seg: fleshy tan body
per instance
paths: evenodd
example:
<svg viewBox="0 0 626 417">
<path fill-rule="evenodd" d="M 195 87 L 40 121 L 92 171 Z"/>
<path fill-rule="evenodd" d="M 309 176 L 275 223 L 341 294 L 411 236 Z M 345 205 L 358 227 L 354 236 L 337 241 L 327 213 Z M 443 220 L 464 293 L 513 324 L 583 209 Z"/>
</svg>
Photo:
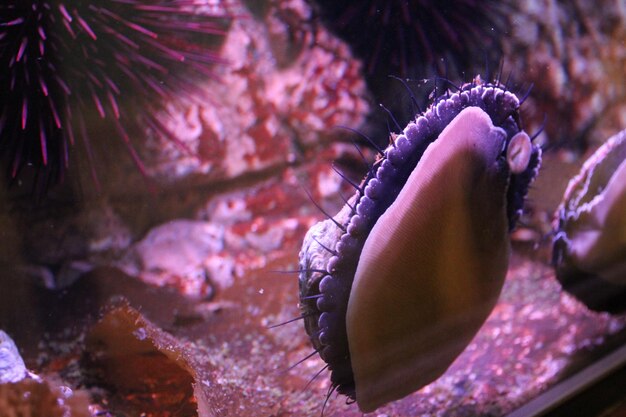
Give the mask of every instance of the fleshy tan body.
<svg viewBox="0 0 626 417">
<path fill-rule="evenodd" d="M 507 268 L 509 249 L 505 199 L 508 174 L 506 165 L 496 161 L 506 138 L 505 132 L 494 126 L 486 113 L 478 108 L 470 107 L 461 112 L 429 147 L 392 206 L 380 217 L 367 240 L 360 258 L 347 309 L 347 330 L 358 405 L 363 412 L 371 411 L 385 403 L 402 397 L 429 383 L 441 375 L 464 349 L 484 322 L 495 304 L 503 283 Z"/>
</svg>

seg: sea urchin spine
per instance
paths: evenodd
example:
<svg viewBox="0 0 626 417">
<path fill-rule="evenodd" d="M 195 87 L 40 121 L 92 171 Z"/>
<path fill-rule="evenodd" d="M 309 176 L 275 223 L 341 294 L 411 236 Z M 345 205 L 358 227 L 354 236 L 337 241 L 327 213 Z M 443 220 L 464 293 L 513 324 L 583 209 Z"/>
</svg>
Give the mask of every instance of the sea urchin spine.
<svg viewBox="0 0 626 417">
<path fill-rule="evenodd" d="M 130 132 L 148 126 L 160 128 L 153 115 L 161 100 L 192 93 L 197 76 L 212 76 L 211 65 L 220 61 L 216 51 L 228 22 L 226 7 L 221 7 L 224 13 L 206 14 L 199 11 L 195 0 L 104 0 L 96 2 L 77 0 L 4 0 L 0 6 L 0 153 L 10 178 L 15 179 L 26 165 L 33 165 L 45 184 L 61 181 L 68 164 L 70 147 L 79 136 L 89 145 L 86 128 L 92 116 L 106 118 L 114 125 L 139 165 L 139 161 L 130 143 Z"/>
<path fill-rule="evenodd" d="M 498 37 L 506 27 L 507 5 L 491 0 L 478 1 L 470 0 L 367 0 L 360 1 L 342 0 L 313 0 L 319 6 L 320 14 L 325 22 L 351 45 L 356 55 L 364 59 L 368 73 L 384 77 L 393 74 L 408 76 L 426 73 L 435 66 L 441 72 L 441 59 L 446 60 L 457 68 L 466 68 L 482 63 L 485 56 L 496 62 L 502 54 Z"/>
</svg>

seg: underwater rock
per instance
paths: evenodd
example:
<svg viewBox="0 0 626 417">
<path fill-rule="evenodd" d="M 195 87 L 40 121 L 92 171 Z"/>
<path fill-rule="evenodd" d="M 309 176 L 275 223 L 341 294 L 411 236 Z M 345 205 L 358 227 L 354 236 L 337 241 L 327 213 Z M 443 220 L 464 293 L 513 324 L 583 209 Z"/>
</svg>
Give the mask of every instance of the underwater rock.
<svg viewBox="0 0 626 417">
<path fill-rule="evenodd" d="M 148 174 L 164 185 L 176 183 L 203 184 L 222 183 L 238 176 L 291 164 L 300 158 L 301 147 L 307 147 L 341 134 L 336 125 L 361 126 L 369 109 L 365 82 L 361 76 L 361 66 L 351 55 L 348 47 L 322 27 L 311 25 L 311 9 L 304 0 L 269 2 L 263 14 L 254 15 L 237 1 L 232 2 L 238 18 L 233 21 L 222 50 L 222 57 L 229 64 L 215 69 L 218 77 L 197 86 L 219 100 L 209 99 L 199 104 L 195 101 L 169 109 L 172 116 L 164 115 L 164 122 L 181 147 L 171 141 L 148 140 L 145 156 Z"/>
<path fill-rule="evenodd" d="M 1 330 L 0 331 L 0 384 L 17 382 L 26 377 L 27 371 L 23 360 L 15 344 L 8 334 Z"/>
<path fill-rule="evenodd" d="M 88 376 L 91 385 L 107 386 L 113 394 L 108 398 L 109 408 L 116 414 L 122 412 L 131 415 L 137 415 L 168 411 L 188 416 L 211 416 L 211 414 L 197 412 L 202 406 L 200 397 L 195 396 L 197 386 L 202 385 L 201 381 L 195 380 L 196 374 L 189 363 L 189 353 L 179 341 L 147 320 L 137 311 L 127 305 L 121 305 L 110 307 L 100 320 L 87 332 L 85 340 L 85 352 L 81 365 Z"/>
<path fill-rule="evenodd" d="M 0 384 L 0 416 L 5 417 L 43 416 L 50 417 L 92 417 L 89 406 L 89 396 L 82 390 L 75 391 L 52 380 L 36 378 L 26 378 L 20 381 L 13 383 Z"/>
<path fill-rule="evenodd" d="M 116 211 L 107 203 L 89 205 L 80 209 L 57 208 L 53 210 L 43 210 L 18 220 L 25 231 L 20 237 L 23 243 L 20 248 L 21 259 L 12 261 L 18 263 L 19 269 L 39 280 L 41 284 L 47 288 L 57 290 L 68 287 L 83 275 L 96 267 L 109 264 L 127 250 L 133 238 L 128 227 Z"/>
<path fill-rule="evenodd" d="M 5 417 L 40 416 L 59 417 L 86 417 L 91 416 L 88 409 L 89 398 L 85 391 L 74 391 L 66 385 L 60 385 L 56 379 L 42 378 L 32 373 L 28 372 L 14 342 L 4 331 L 0 330 L 0 416 Z"/>
<path fill-rule="evenodd" d="M 133 116 L 123 112 L 118 123 L 111 116 L 109 99 L 103 99 L 102 104 L 107 112 L 107 118 L 90 118 L 85 120 L 85 131 L 93 140 L 85 145 L 81 131 L 70 165 L 77 173 L 57 192 L 95 198 L 102 194 L 118 199 L 133 195 L 144 196 L 147 189 L 162 191 L 202 185 L 218 186 L 250 173 L 283 168 L 301 158 L 302 148 L 342 136 L 335 128 L 339 125 L 358 127 L 362 125 L 370 108 L 367 89 L 361 73 L 361 64 L 354 59 L 347 45 L 312 20 L 310 5 L 304 0 L 246 2 L 241 0 L 194 2 L 199 16 L 217 14 L 232 17 L 220 35 L 219 62 L 199 78 L 193 78 L 193 88 L 181 90 L 173 96 L 164 93 L 162 106 L 153 105 L 138 110 L 146 113 L 150 123 L 132 123 L 133 129 L 121 135 L 119 129 Z M 103 141 L 99 138 L 122 136 L 128 141 Z M 202 60 L 212 60 L 215 56 L 202 55 Z M 186 61 L 195 69 L 196 59 Z M 152 82 L 156 88 L 164 88 L 157 82 Z M 21 189 L 20 197 L 29 192 Z"/>
<path fill-rule="evenodd" d="M 219 78 L 198 82 L 198 90 L 207 90 L 214 99 L 189 102 L 184 106 L 171 104 L 167 111 L 176 116 L 158 115 L 174 136 L 169 139 L 150 131 L 138 151 L 147 171 L 148 181 L 140 176 L 131 161 L 120 161 L 119 155 L 108 148 L 97 154 L 96 167 L 102 187 L 99 192 L 87 174 L 66 185 L 68 193 L 38 210 L 22 210 L 18 201 L 6 217 L 6 223 L 19 225 L 19 233 L 14 233 L 20 243 L 0 246 L 0 259 L 15 264 L 50 288 L 63 288 L 95 268 L 114 265 L 124 258 L 132 242 L 170 220 L 185 217 L 224 194 L 234 195 L 233 190 L 244 189 L 255 205 L 253 193 L 266 195 L 264 181 L 285 175 L 286 185 L 275 183 L 271 186 L 280 194 L 297 189 L 298 174 L 288 169 L 319 155 L 323 160 L 337 155 L 330 141 L 345 139 L 349 134 L 335 127 L 342 125 L 360 127 L 369 109 L 365 83 L 362 79 L 360 64 L 352 59 L 348 47 L 324 29 L 311 26 L 309 7 L 304 0 L 267 2 L 261 14 L 251 14 L 239 0 L 228 2 L 234 18 L 222 50 L 225 63 L 215 68 Z M 230 246 L 218 255 L 208 254 L 205 266 L 217 286 L 225 288 L 251 264 L 261 265 L 264 261 L 262 254 L 275 249 L 301 231 L 301 224 L 310 227 L 311 217 L 301 219 L 295 214 L 276 220 L 277 225 L 258 215 L 238 226 L 229 223 L 225 234 Z M 168 267 L 147 275 L 148 281 L 177 283 L 175 273 L 166 278 Z M 334 177 L 325 166 L 311 173 L 312 182 Z M 148 271 L 139 263 L 133 261 L 123 267 L 133 275 Z M 185 292 L 203 293 L 201 284 L 193 289 L 181 282 Z M 83 160 L 77 162 L 87 173 L 90 164 Z M 202 277 L 203 267 L 189 272 Z M 98 207 L 83 209 L 84 200 Z M 14 256 L 17 247 L 21 258 Z"/>
<path fill-rule="evenodd" d="M 114 264 L 126 273 L 152 285 L 175 287 L 181 294 L 202 298 L 209 297 L 212 291 L 211 286 L 207 279 L 207 272 L 204 262 L 206 258 L 223 250 L 223 227 L 206 222 L 181 219 L 170 221 L 151 229 L 143 239 L 135 244 L 128 250 L 123 259 Z"/>
<path fill-rule="evenodd" d="M 538 128 L 547 114 L 544 133 L 537 139 L 553 146 L 562 146 L 580 153 L 591 147 L 597 146 L 616 131 L 624 128 L 624 115 L 626 111 L 626 84 L 623 79 L 626 66 L 626 9 L 622 3 L 611 0 L 564 2 L 556 0 L 531 0 L 523 2 L 515 2 L 518 11 L 510 17 L 509 28 L 510 34 L 502 39 L 504 52 L 504 64 L 514 79 L 533 84 L 524 119 L 530 131 Z"/>
<path fill-rule="evenodd" d="M 580 173 L 571 179 L 563 196 L 563 200 L 556 213 L 554 224 L 553 260 L 558 278 L 564 288 L 586 304 L 590 309 L 615 313 L 626 311 L 626 129 L 609 139 L 584 163 Z"/>
</svg>

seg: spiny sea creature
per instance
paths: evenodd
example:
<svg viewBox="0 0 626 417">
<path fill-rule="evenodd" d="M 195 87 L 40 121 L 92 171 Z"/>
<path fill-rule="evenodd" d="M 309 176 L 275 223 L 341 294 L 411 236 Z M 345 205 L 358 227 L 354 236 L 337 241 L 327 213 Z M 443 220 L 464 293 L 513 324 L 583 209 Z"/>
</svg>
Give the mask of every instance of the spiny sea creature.
<svg viewBox="0 0 626 417">
<path fill-rule="evenodd" d="M 41 184 L 57 183 L 62 179 L 68 166 L 70 147 L 79 138 L 84 141 L 90 155 L 88 126 L 93 117 L 105 118 L 114 126 L 140 168 L 141 163 L 131 143 L 131 132 L 149 127 L 166 135 L 165 130 L 154 115 L 163 99 L 192 94 L 195 90 L 194 80 L 199 76 L 213 76 L 211 66 L 220 61 L 217 50 L 229 21 L 225 13 L 200 11 L 195 0 L 104 0 L 96 2 L 77 0 L 4 0 L 0 6 L 0 155 L 11 179 L 15 179 L 26 166 L 34 165 Z"/>
<path fill-rule="evenodd" d="M 330 369 L 331 388 L 357 402 L 362 411 L 369 412 L 388 402 L 401 398 L 438 378 L 465 348 L 490 313 L 500 292 L 508 264 L 509 245 L 508 236 L 522 212 L 525 195 L 538 170 L 541 152 L 522 128 L 519 115 L 520 99 L 498 82 L 484 84 L 478 76 L 474 81 L 439 96 L 423 114 L 419 115 L 398 134 L 391 134 L 391 144 L 385 149 L 379 149 L 379 157 L 360 184 L 353 184 L 356 191 L 337 215 L 313 226 L 306 235 L 300 255 L 299 269 L 300 305 L 306 331 L 315 349 Z"/>
<path fill-rule="evenodd" d="M 626 129 L 607 140 L 583 165 L 580 172 L 570 180 L 555 216 L 554 227 L 553 262 L 555 266 L 557 277 L 565 289 L 594 310 L 617 313 L 626 311 Z"/>
<path fill-rule="evenodd" d="M 385 77 L 390 74 L 403 76 L 427 73 L 427 69 L 437 68 L 441 71 L 442 58 L 457 68 L 470 68 L 478 64 L 483 64 L 486 57 L 495 63 L 501 56 L 499 37 L 506 27 L 507 6 L 498 1 L 448 0 L 439 1 L 427 0 L 370 0 L 364 1 L 342 0 L 315 0 L 324 21 L 352 46 L 354 53 L 365 61 L 367 73 Z"/>
</svg>

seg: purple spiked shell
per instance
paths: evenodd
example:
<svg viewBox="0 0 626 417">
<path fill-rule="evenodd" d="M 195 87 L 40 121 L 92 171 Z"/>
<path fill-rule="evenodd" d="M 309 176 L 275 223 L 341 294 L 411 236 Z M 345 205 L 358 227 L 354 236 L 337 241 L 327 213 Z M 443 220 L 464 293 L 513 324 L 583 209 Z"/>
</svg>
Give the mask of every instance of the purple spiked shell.
<svg viewBox="0 0 626 417">
<path fill-rule="evenodd" d="M 506 137 L 496 164 L 506 180 L 506 194 L 501 197 L 505 203 L 506 221 L 509 231 L 513 229 L 520 215 L 529 185 L 536 175 L 540 162 L 540 149 L 531 143 L 521 126 L 519 114 L 520 100 L 502 85 L 484 83 L 477 77 L 474 82 L 463 85 L 456 93 L 448 92 L 437 98 L 423 114 L 419 115 L 398 135 L 392 135 L 392 143 L 382 153 L 346 205 L 334 218 L 319 223 L 309 230 L 300 253 L 300 303 L 306 330 L 313 345 L 330 370 L 332 388 L 352 399 L 357 398 L 346 324 L 347 307 L 361 252 L 370 232 L 378 220 L 393 203 L 427 149 L 439 136 L 449 123 L 465 109 L 475 106 L 486 113 L 495 127 L 500 129 Z M 514 137 L 516 150 L 508 153 L 508 147 Z"/>
</svg>

